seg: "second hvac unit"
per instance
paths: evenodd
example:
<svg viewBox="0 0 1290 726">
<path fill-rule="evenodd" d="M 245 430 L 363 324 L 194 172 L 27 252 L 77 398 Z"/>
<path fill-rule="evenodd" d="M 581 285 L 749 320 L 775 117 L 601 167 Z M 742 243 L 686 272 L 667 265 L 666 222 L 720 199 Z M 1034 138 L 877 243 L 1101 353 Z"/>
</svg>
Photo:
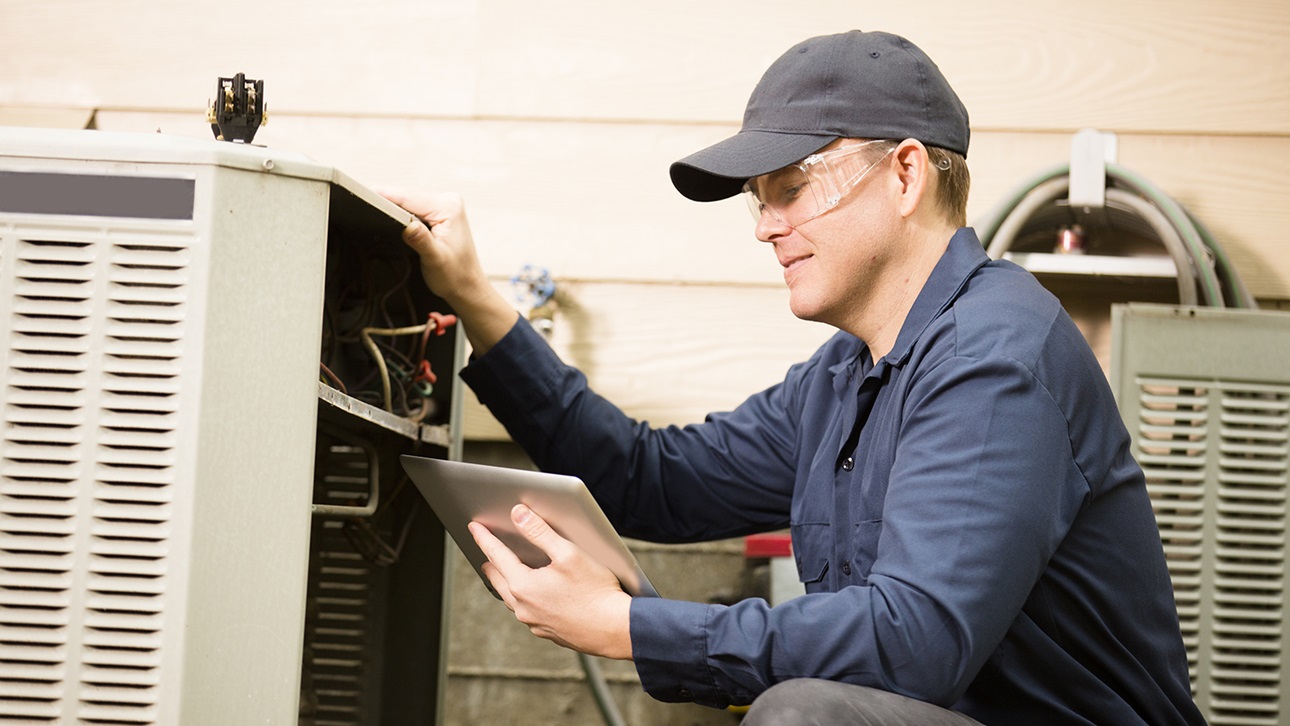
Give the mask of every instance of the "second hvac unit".
<svg viewBox="0 0 1290 726">
<path fill-rule="evenodd" d="M 1210 723 L 1219 726 L 1285 724 L 1290 714 L 1290 631 L 1286 597 L 1290 596 L 1290 474 L 1290 313 L 1132 304 L 1113 309 L 1112 380 L 1121 412 L 1132 437 L 1134 455 L 1143 467 L 1167 558 L 1188 657 L 1194 695 Z"/>
</svg>

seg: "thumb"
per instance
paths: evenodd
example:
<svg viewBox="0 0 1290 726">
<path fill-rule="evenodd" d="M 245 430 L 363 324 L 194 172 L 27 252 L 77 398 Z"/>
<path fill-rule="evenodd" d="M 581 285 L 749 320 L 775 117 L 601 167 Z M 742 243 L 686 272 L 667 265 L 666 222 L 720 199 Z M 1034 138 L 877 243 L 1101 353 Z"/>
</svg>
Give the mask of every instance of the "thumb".
<svg viewBox="0 0 1290 726">
<path fill-rule="evenodd" d="M 552 529 L 548 523 L 526 506 L 518 503 L 511 511 L 512 520 L 516 525 L 522 535 L 542 551 L 553 561 L 557 560 L 557 555 L 562 553 L 569 543 Z"/>
<path fill-rule="evenodd" d="M 433 238 L 427 225 L 421 219 L 417 218 L 411 220 L 402 232 L 402 237 L 404 242 L 416 250 L 421 251 L 428 248 L 432 242 Z"/>
</svg>

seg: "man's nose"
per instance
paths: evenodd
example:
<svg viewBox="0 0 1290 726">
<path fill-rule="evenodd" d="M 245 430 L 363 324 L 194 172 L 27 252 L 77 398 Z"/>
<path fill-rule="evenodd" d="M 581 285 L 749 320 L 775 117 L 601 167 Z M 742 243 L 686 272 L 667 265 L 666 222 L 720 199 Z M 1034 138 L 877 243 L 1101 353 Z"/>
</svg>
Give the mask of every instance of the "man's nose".
<svg viewBox="0 0 1290 726">
<path fill-rule="evenodd" d="M 758 240 L 765 242 L 772 242 L 776 239 L 791 232 L 793 228 L 780 219 L 770 208 L 762 208 L 761 214 L 756 223 L 755 230 L 755 235 Z"/>
</svg>

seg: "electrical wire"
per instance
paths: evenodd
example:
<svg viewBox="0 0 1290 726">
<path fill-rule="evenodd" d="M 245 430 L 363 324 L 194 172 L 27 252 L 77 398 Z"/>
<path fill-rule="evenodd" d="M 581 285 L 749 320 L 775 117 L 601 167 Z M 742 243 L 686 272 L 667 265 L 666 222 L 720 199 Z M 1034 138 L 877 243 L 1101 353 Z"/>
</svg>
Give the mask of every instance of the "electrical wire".
<svg viewBox="0 0 1290 726">
<path fill-rule="evenodd" d="M 1210 306 L 1225 307 L 1224 297 L 1212 263 L 1213 257 L 1177 202 L 1137 175 L 1113 164 L 1107 164 L 1107 178 L 1123 182 L 1130 190 L 1151 201 L 1169 218 L 1170 222 L 1181 235 L 1191 256 L 1205 298 Z"/>
<path fill-rule="evenodd" d="M 1197 289 L 1196 261 L 1187 253 L 1184 241 L 1178 231 L 1158 208 L 1138 195 L 1116 188 L 1109 188 L 1105 190 L 1107 205 L 1119 205 L 1134 213 L 1151 227 L 1174 261 L 1180 304 L 1190 306 L 1198 304 Z"/>
<path fill-rule="evenodd" d="M 1118 188 L 1108 187 L 1106 191 L 1106 207 L 1132 213 L 1147 223 L 1157 235 L 1175 263 L 1179 302 L 1184 305 L 1195 305 L 1197 301 L 1196 277 L 1193 263 L 1180 236 L 1160 211 L 1137 196 Z M 1022 228 L 1040 210 L 1054 205 L 1069 192 L 1070 182 L 1067 176 L 1056 176 L 1040 182 L 1023 195 L 998 226 L 987 248 L 987 254 L 994 259 L 1001 258 L 1020 235 Z"/>
<path fill-rule="evenodd" d="M 403 522 L 394 544 L 390 544 L 380 533 L 381 524 L 390 511 L 390 504 L 397 499 L 408 483 L 408 478 L 404 476 L 389 495 L 381 500 L 375 512 L 368 518 L 352 518 L 345 521 L 342 530 L 356 552 L 372 563 L 381 566 L 390 566 L 397 562 L 400 557 L 418 511 L 415 507 L 410 509 Z"/>
<path fill-rule="evenodd" d="M 1185 208 L 1140 175 L 1114 164 L 1106 164 L 1107 191 L 1119 187 L 1149 202 L 1158 213 L 1146 212 L 1150 217 L 1143 216 L 1144 207 L 1123 196 L 1112 195 L 1120 202 L 1130 207 L 1161 236 L 1161 242 L 1168 247 L 1180 276 L 1180 301 L 1192 299 L 1210 306 L 1258 307 L 1216 239 Z M 976 226 L 991 258 L 998 258 L 1010 248 L 1024 224 L 1034 212 L 1059 198 L 1061 187 L 1069 189 L 1069 165 L 1061 165 L 1036 174 L 1021 185 Z M 1173 231 L 1162 234 L 1161 216 Z M 1199 296 L 1184 293 L 1184 288 L 1199 289 Z"/>
<path fill-rule="evenodd" d="M 344 394 L 349 395 L 345 385 L 327 365 L 321 361 L 319 362 L 320 370 L 331 383 Z"/>
<path fill-rule="evenodd" d="M 420 325 L 395 328 L 386 328 L 366 327 L 361 329 L 360 336 L 362 343 L 371 355 L 379 370 L 382 386 L 382 399 L 386 410 L 393 410 L 389 370 L 386 359 L 372 338 L 373 335 L 394 336 L 421 335 L 438 324 L 431 320 L 426 323 Z"/>
<path fill-rule="evenodd" d="M 403 327 L 394 321 L 418 321 L 417 304 L 409 284 L 416 266 L 410 257 L 388 258 L 360 249 L 351 258 L 329 258 L 328 279 L 339 277 L 336 294 L 325 297 L 321 361 L 328 371 L 320 374 L 327 383 L 339 389 L 345 384 L 345 394 L 414 420 L 424 420 L 434 409 L 423 400 L 432 392 L 420 381 L 433 377 L 424 364 L 428 330 L 422 333 L 421 339 L 404 346 L 376 339 L 376 353 L 362 335 L 364 329 L 392 330 Z M 378 375 L 382 381 L 378 391 L 368 392 Z M 401 387 L 393 391 L 396 377 Z M 404 361 L 404 369 L 399 371 L 399 360 Z M 363 365 L 364 359 L 376 365 Z M 356 383 L 350 377 L 363 379 Z"/>
<path fill-rule="evenodd" d="M 1224 290 L 1229 293 L 1228 304 L 1232 307 L 1254 309 L 1258 307 L 1258 303 L 1245 285 L 1243 280 L 1236 272 L 1225 251 L 1203 223 L 1184 207 L 1184 211 L 1207 247 L 1215 255 L 1218 273 Z"/>
</svg>

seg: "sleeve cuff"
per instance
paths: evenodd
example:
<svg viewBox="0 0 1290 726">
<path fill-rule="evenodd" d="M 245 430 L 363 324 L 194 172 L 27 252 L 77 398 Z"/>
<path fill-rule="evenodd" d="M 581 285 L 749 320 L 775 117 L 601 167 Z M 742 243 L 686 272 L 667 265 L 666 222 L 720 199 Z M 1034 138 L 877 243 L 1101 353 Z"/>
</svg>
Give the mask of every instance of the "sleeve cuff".
<svg viewBox="0 0 1290 726">
<path fill-rule="evenodd" d="M 515 391 L 530 391 L 536 386 L 544 392 L 552 370 L 562 365 L 560 359 L 538 332 L 521 315 L 502 338 L 482 356 L 471 355 L 471 359 L 462 371 L 462 379 L 482 398 L 484 392 L 499 388 Z"/>
<path fill-rule="evenodd" d="M 460 377 L 475 393 L 482 404 L 498 413 L 531 410 L 550 397 L 551 390 L 565 366 L 543 337 L 521 316 L 504 337 L 480 357 L 472 355 L 468 365 L 461 370 Z M 499 415 L 499 419 L 508 420 Z"/>
<path fill-rule="evenodd" d="M 639 597 L 633 599 L 630 612 L 630 630 L 634 662 L 644 690 L 656 699 L 666 702 L 692 702 L 722 709 L 732 703 L 729 696 L 718 691 L 707 663 L 707 626 L 712 609 L 720 606 L 655 598 Z"/>
</svg>

